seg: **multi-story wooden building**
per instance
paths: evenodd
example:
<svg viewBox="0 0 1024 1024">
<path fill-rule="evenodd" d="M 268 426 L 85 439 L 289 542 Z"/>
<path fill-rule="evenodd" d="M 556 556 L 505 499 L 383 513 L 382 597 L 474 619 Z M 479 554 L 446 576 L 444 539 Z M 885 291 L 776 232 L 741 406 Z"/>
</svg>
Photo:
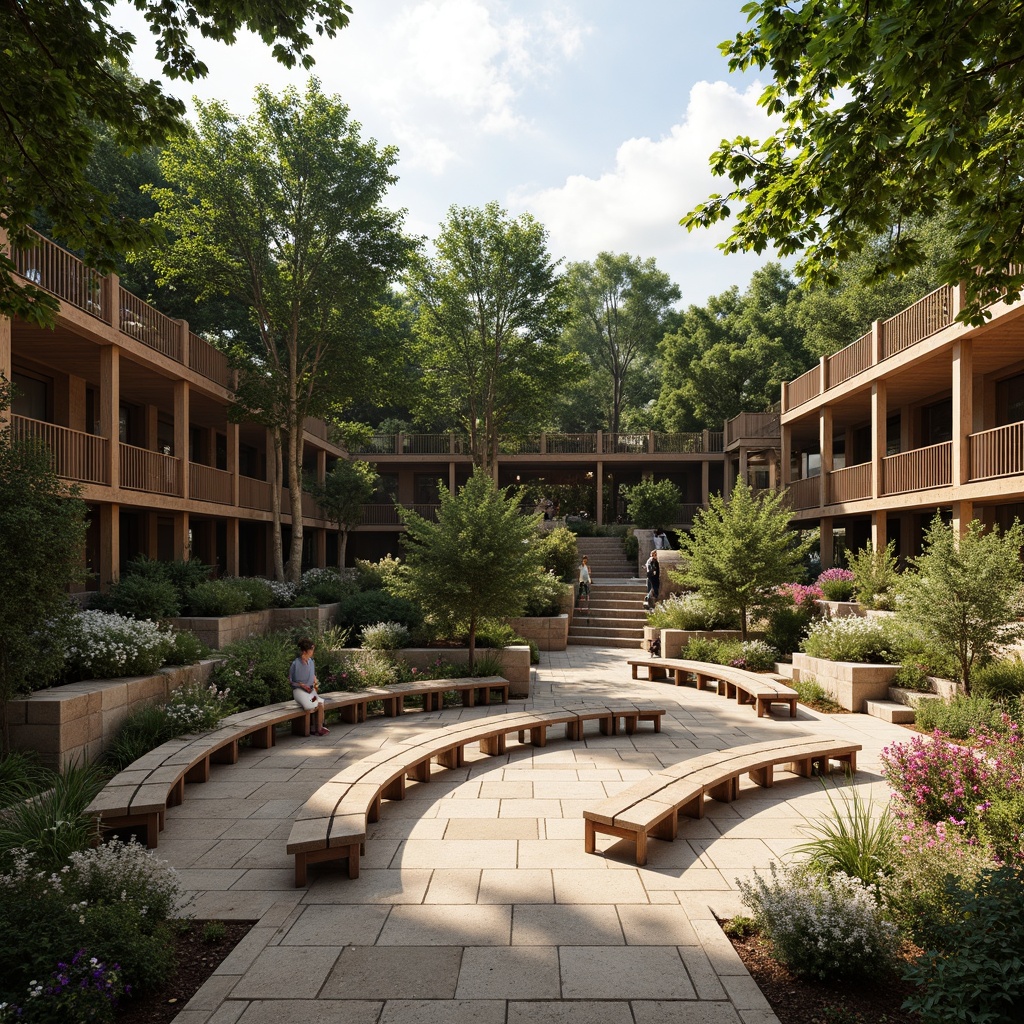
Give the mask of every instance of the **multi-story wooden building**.
<svg viewBox="0 0 1024 1024">
<path fill-rule="evenodd" d="M 271 495 L 266 473 L 269 444 L 267 429 L 252 423 L 233 424 L 227 415 L 232 401 L 231 374 L 226 357 L 180 321 L 170 319 L 120 286 L 116 275 L 100 275 L 54 243 L 38 235 L 31 244 L 10 253 L 22 278 L 49 291 L 61 300 L 55 330 L 43 330 L 23 321 L 0 318 L 0 372 L 18 387 L 10 415 L 15 436 L 41 436 L 52 450 L 58 475 L 78 485 L 91 513 L 86 555 L 93 588 L 117 578 L 124 561 L 140 552 L 161 559 L 194 555 L 228 573 L 265 574 L 271 567 Z M 336 553 L 337 534 L 311 499 L 304 494 L 305 561 L 312 565 L 327 565 Z M 342 452 L 329 442 L 323 422 L 306 422 L 304 469 L 321 477 Z M 282 496 L 282 512 L 290 510 L 286 490 Z"/>
<path fill-rule="evenodd" d="M 870 332 L 783 387 L 781 399 L 782 484 L 788 488 L 796 526 L 821 526 L 823 565 L 831 564 L 834 542 L 856 550 L 870 539 L 879 546 L 893 539 L 902 558 L 919 552 L 923 529 L 938 509 L 960 528 L 974 518 L 1003 527 L 1024 514 L 1024 302 L 994 304 L 991 319 L 977 328 L 954 322 L 962 303 L 962 289 L 943 286 L 887 321 L 874 323 Z"/>
</svg>

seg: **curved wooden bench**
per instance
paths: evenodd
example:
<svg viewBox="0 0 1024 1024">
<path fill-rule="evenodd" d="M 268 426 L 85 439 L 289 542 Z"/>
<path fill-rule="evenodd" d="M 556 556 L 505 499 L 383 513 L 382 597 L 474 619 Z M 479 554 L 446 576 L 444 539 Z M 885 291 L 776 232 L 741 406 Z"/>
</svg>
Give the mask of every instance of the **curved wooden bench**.
<svg viewBox="0 0 1024 1024">
<path fill-rule="evenodd" d="M 96 818 L 103 829 L 133 828 L 141 831 L 149 848 L 157 848 L 159 832 L 164 828 L 166 808 L 180 804 L 184 800 L 185 783 L 208 781 L 212 764 L 236 764 L 240 740 L 249 738 L 257 748 L 270 748 L 276 744 L 276 727 L 291 723 L 293 735 L 310 735 L 310 713 L 291 700 L 226 716 L 215 729 L 204 733 L 171 740 L 152 750 L 115 776 L 88 806 L 86 813 Z M 369 688 L 358 692 L 338 691 L 322 694 L 325 711 L 340 710 L 343 721 L 354 723 L 365 721 L 369 702 L 382 701 L 385 715 L 402 715 L 407 697 L 423 696 L 425 711 L 441 710 L 445 692 L 459 692 L 464 706 L 474 707 L 478 702 L 489 703 L 492 692 L 497 691 L 503 703 L 507 703 L 509 682 L 501 677 L 476 677 L 463 679 L 427 680 L 390 687 Z"/>
<path fill-rule="evenodd" d="M 669 766 L 585 811 L 585 852 L 596 853 L 596 833 L 607 834 L 636 842 L 636 865 L 646 864 L 648 836 L 674 841 L 677 835 L 679 814 L 695 818 L 703 818 L 705 797 L 729 803 L 739 797 L 739 777 L 745 773 L 761 787 L 773 786 L 775 768 L 780 767 L 801 776 L 811 776 L 816 765 L 821 773 L 827 771 L 831 761 L 843 762 L 851 773 L 856 772 L 856 752 L 862 749 L 861 745 L 823 736 L 773 740 L 701 755 Z"/>
<path fill-rule="evenodd" d="M 651 721 L 659 732 L 664 709 L 617 704 L 504 713 L 455 724 L 416 740 L 386 748 L 344 768 L 310 797 L 295 819 L 287 845 L 287 852 L 295 857 L 296 886 L 306 885 L 308 865 L 347 858 L 349 878 L 359 877 L 359 857 L 364 848 L 367 824 L 379 820 L 382 799 L 404 800 L 407 779 L 429 783 L 433 761 L 450 769 L 464 766 L 466 745 L 477 742 L 482 753 L 493 755 L 505 754 L 508 735 L 517 734 L 519 741 L 545 747 L 549 728 L 564 724 L 567 739 L 582 740 L 585 722 L 597 720 L 601 734 L 616 735 L 621 720 L 627 733 L 635 731 L 640 721 Z"/>
<path fill-rule="evenodd" d="M 798 695 L 795 689 L 763 675 L 734 667 L 677 659 L 648 658 L 628 661 L 634 679 L 638 679 L 638 667 L 647 667 L 649 680 L 667 679 L 671 674 L 677 687 L 690 675 L 694 678 L 698 690 L 704 689 L 709 683 L 716 683 L 716 692 L 730 698 L 734 697 L 739 704 L 755 705 L 758 717 L 763 717 L 772 704 L 788 704 L 791 718 L 796 718 Z"/>
</svg>

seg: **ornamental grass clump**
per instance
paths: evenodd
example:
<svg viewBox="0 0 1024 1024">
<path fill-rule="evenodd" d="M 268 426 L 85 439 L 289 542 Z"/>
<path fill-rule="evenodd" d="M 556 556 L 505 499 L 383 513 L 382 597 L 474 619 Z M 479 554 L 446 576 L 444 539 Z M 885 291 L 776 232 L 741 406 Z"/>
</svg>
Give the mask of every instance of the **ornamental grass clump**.
<svg viewBox="0 0 1024 1024">
<path fill-rule="evenodd" d="M 868 978 L 892 970 L 898 943 L 897 928 L 884 917 L 876 889 L 840 872 L 824 876 L 803 865 L 779 868 L 773 861 L 770 865 L 770 879 L 757 874 L 751 881 L 738 881 L 740 894 L 762 933 L 771 944 L 775 956 L 797 976 L 819 980 Z"/>
</svg>

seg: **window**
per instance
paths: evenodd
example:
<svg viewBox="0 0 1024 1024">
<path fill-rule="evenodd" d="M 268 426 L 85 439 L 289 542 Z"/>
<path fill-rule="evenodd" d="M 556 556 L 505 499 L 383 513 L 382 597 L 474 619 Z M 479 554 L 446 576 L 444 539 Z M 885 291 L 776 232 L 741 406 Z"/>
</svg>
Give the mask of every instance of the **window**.
<svg viewBox="0 0 1024 1024">
<path fill-rule="evenodd" d="M 1024 373 L 997 383 L 996 388 L 997 426 L 1002 426 L 1017 422 L 1024 421 Z"/>
<path fill-rule="evenodd" d="M 952 399 L 946 399 L 942 401 L 926 407 L 921 410 L 922 420 L 922 448 L 952 440 Z"/>
<path fill-rule="evenodd" d="M 49 421 L 49 385 L 47 380 L 15 372 L 11 377 L 16 389 L 11 408 L 13 414 L 41 421 Z"/>
<path fill-rule="evenodd" d="M 901 417 L 899 413 L 888 418 L 886 424 L 886 456 L 897 454 L 901 451 Z"/>
</svg>

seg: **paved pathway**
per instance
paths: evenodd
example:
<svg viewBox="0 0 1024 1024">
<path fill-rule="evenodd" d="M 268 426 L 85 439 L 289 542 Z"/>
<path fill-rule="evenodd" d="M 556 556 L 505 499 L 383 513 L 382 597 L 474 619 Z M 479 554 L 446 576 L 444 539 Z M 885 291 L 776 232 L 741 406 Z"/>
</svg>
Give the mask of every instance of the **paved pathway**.
<svg viewBox="0 0 1024 1024">
<path fill-rule="evenodd" d="M 591 735 L 581 745 L 553 738 L 543 750 L 510 742 L 507 756 L 488 758 L 467 749 L 467 768 L 436 772 L 429 785 L 410 784 L 405 802 L 385 802 L 380 821 L 370 827 L 359 880 L 348 880 L 336 865 L 313 869 L 310 887 L 296 890 L 285 846 L 294 811 L 349 759 L 461 716 L 487 714 L 486 709 L 456 710 L 332 728 L 326 739 L 283 738 L 272 751 L 244 750 L 237 766 L 216 768 L 208 784 L 188 787 L 185 804 L 169 810 L 157 853 L 176 866 L 198 917 L 260 920 L 176 1019 L 179 1024 L 569 1024 L 774 1024 L 778 1021 L 713 919 L 740 910 L 734 881 L 780 857 L 803 839 L 801 826 L 829 809 L 820 781 L 779 774 L 774 789 L 762 790 L 745 781 L 741 798 L 733 804 L 709 804 L 705 820 L 682 820 L 676 843 L 651 842 L 646 867 L 634 867 L 629 846 L 608 857 L 584 855 L 582 808 L 640 777 L 697 752 L 786 735 L 813 733 L 855 738 L 864 745 L 857 782 L 864 794 L 889 795 L 878 772 L 880 749 L 907 732 L 863 715 L 822 716 L 801 708 L 799 716 L 757 718 L 752 709 L 691 688 L 631 681 L 625 661 L 636 652 L 573 646 L 565 653 L 543 654 L 531 701 L 541 705 L 591 698 L 638 697 L 669 709 L 661 735 L 644 726 L 632 737 Z M 601 850 L 615 841 L 600 836 Z"/>
</svg>

